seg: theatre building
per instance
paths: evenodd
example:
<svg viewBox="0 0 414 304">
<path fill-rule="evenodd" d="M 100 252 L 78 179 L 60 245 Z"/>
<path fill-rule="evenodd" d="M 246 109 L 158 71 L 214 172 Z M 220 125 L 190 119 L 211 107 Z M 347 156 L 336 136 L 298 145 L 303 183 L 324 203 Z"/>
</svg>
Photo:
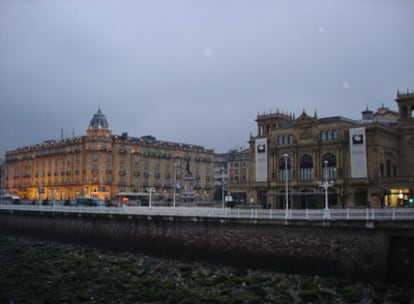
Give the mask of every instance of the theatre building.
<svg viewBox="0 0 414 304">
<path fill-rule="evenodd" d="M 51 140 L 33 146 L 29 146 L 6 152 L 5 161 L 5 186 L 8 191 L 14 192 L 24 199 L 43 199 L 72 200 L 80 196 L 88 196 L 99 197 L 103 199 L 115 199 L 122 193 L 144 193 L 150 191 L 154 194 L 154 199 L 165 200 L 171 200 L 173 195 L 177 195 L 177 201 L 193 201 L 210 199 L 213 191 L 213 168 L 214 151 L 201 146 L 161 141 L 151 136 L 131 137 L 126 133 L 119 135 L 113 135 L 105 116 L 99 109 L 91 120 L 84 136 L 58 140 Z"/>
<path fill-rule="evenodd" d="M 248 192 L 250 199 L 267 208 L 285 208 L 287 202 L 289 208 L 324 208 L 327 201 L 330 208 L 363 207 L 392 207 L 409 206 L 414 190 L 414 92 L 402 93 L 398 92 L 395 100 L 399 111 L 393 111 L 383 106 L 375 112 L 366 109 L 359 120 L 348 119 L 341 116 L 318 118 L 317 114 L 309 115 L 304 111 L 297 119 L 294 115 L 278 112 L 257 115 L 258 135 L 250 137 L 250 186 Z M 329 197 L 326 201 L 326 191 Z"/>
</svg>

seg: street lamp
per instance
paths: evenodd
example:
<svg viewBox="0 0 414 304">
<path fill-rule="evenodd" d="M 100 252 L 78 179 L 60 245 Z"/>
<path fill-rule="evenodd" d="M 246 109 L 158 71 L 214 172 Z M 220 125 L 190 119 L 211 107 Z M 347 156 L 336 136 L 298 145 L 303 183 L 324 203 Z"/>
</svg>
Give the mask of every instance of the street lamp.
<svg viewBox="0 0 414 304">
<path fill-rule="evenodd" d="M 286 218 L 288 218 L 289 212 L 288 194 L 288 160 L 289 156 L 287 153 L 283 154 L 283 155 L 285 162 L 285 202 L 286 214 Z"/>
<path fill-rule="evenodd" d="M 325 219 L 329 218 L 329 214 L 328 195 L 328 188 L 334 185 L 334 181 L 328 182 L 328 160 L 324 160 L 324 180 L 323 182 L 319 182 L 319 187 L 320 187 L 324 188 L 325 192 L 325 208 L 324 217 Z"/>
<path fill-rule="evenodd" d="M 177 164 L 178 163 L 174 162 L 174 170 L 173 187 L 173 207 L 176 207 L 176 170 Z"/>
<path fill-rule="evenodd" d="M 222 169 L 221 172 L 222 170 L 221 174 L 222 172 L 221 176 L 222 174 L 222 208 L 224 208 L 224 203 L 225 199 L 224 194 L 224 166 L 220 169 Z"/>
<path fill-rule="evenodd" d="M 5 168 L 5 164 L 1 167 L 0 175 L 1 173 L 1 177 L 0 194 L 0 205 L 4 204 L 3 203 L 3 197 L 5 193 L 4 189 L 5 187 L 5 180 L 4 176 L 6 171 Z"/>
<path fill-rule="evenodd" d="M 151 201 L 152 190 L 150 182 L 150 172 L 148 172 L 148 182 L 149 198 L 149 206 L 151 209 L 152 205 L 152 199 Z"/>
</svg>

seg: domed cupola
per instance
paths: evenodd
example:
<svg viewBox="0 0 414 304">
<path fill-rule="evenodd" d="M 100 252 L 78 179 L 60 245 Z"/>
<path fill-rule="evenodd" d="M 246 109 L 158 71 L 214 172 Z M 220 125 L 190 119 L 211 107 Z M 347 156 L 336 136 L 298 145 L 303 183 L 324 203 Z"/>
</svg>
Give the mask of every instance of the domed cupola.
<svg viewBox="0 0 414 304">
<path fill-rule="evenodd" d="M 93 115 L 93 117 L 90 122 L 89 125 L 88 129 L 94 129 L 107 130 L 108 128 L 108 123 L 105 116 L 101 111 L 100 106 L 97 113 Z"/>
<path fill-rule="evenodd" d="M 108 125 L 108 123 L 105 116 L 101 111 L 100 107 L 99 106 L 97 113 L 93 115 L 93 117 L 90 122 L 87 131 L 87 136 L 90 137 L 97 137 L 95 136 L 109 138 L 111 134 L 111 130 L 109 130 Z"/>
</svg>

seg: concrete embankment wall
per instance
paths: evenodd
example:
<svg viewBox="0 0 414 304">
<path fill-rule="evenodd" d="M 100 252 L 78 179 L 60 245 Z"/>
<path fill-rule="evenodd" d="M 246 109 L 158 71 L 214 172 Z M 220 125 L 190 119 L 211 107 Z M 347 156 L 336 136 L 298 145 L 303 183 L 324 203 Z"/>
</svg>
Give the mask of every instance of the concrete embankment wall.
<svg viewBox="0 0 414 304">
<path fill-rule="evenodd" d="M 87 244 L 117 249 L 117 248 L 183 258 L 215 260 L 224 263 L 239 264 L 249 267 L 259 267 L 286 272 L 336 275 L 369 279 L 383 279 L 402 267 L 406 268 L 404 264 L 394 262 L 398 257 L 401 247 L 413 243 L 414 235 L 412 223 L 380 222 L 363 222 L 337 221 L 333 222 L 315 221 L 281 221 L 184 217 L 154 216 L 107 214 L 87 214 L 48 212 L 12 211 L 0 210 L 0 235 L 13 235 Z M 411 267 L 414 262 L 410 259 Z"/>
</svg>

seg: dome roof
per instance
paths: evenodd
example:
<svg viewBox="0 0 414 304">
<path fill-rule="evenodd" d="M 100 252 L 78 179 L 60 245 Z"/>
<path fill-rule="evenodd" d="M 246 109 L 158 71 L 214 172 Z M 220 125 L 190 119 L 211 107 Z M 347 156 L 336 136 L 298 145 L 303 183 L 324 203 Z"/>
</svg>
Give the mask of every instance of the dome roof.
<svg viewBox="0 0 414 304">
<path fill-rule="evenodd" d="M 89 125 L 88 129 L 108 129 L 108 123 L 105 116 L 101 111 L 100 106 L 97 113 L 93 115 L 93 117 L 90 122 Z"/>
</svg>

